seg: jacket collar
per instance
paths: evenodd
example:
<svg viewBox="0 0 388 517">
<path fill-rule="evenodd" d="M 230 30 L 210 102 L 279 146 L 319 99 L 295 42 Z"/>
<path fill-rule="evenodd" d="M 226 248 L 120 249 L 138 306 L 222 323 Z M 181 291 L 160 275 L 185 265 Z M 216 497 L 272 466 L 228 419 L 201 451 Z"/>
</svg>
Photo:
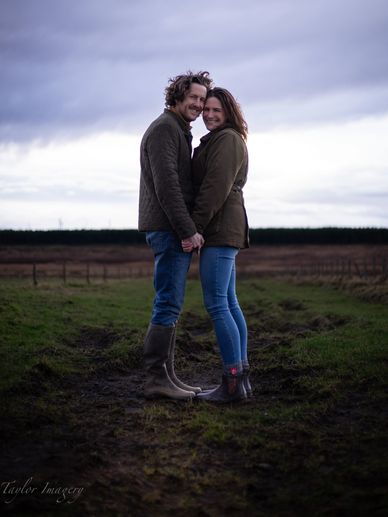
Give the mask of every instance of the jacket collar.
<svg viewBox="0 0 388 517">
<path fill-rule="evenodd" d="M 200 142 L 204 144 L 206 144 L 214 135 L 223 130 L 228 128 L 232 128 L 231 124 L 228 123 L 224 125 L 212 131 L 211 131 L 202 137 L 200 138 Z"/>
<path fill-rule="evenodd" d="M 163 113 L 167 113 L 174 117 L 177 121 L 185 133 L 190 133 L 191 127 L 187 121 L 183 119 L 183 117 L 179 115 L 179 114 L 172 110 L 167 108 L 165 108 Z"/>
</svg>

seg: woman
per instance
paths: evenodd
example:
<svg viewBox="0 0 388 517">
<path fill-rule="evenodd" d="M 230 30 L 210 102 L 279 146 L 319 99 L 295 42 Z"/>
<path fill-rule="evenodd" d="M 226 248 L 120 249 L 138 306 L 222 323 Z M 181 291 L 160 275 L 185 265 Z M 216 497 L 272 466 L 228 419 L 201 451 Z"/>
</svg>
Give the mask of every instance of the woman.
<svg viewBox="0 0 388 517">
<path fill-rule="evenodd" d="M 199 233 L 203 235 L 205 242 L 200 253 L 200 274 L 205 306 L 213 323 L 223 362 L 222 384 L 216 389 L 198 394 L 196 398 L 214 402 L 241 401 L 252 394 L 248 376 L 249 365 L 247 355 L 247 329 L 245 320 L 237 299 L 235 289 L 235 259 L 240 249 L 248 247 L 248 226 L 242 191 L 247 179 L 248 163 L 248 154 L 245 142 L 247 137 L 247 125 L 244 119 L 239 105 L 228 90 L 219 87 L 209 90 L 203 112 L 203 120 L 209 133 L 202 138 L 199 147 L 195 148 L 192 165 L 193 181 L 196 195 L 192 218 Z M 192 251 L 192 246 L 183 239 L 182 244 L 184 251 Z"/>
</svg>

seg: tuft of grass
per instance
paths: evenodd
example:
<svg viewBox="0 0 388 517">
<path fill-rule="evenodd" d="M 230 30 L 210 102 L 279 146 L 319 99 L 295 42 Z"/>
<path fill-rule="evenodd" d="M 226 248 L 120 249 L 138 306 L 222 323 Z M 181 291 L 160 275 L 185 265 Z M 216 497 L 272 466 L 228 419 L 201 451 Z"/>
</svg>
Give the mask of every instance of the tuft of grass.
<svg viewBox="0 0 388 517">
<path fill-rule="evenodd" d="M 0 326 L 2 330 L 0 338 L 0 391 L 9 389 L 36 369 L 46 369 L 47 373 L 60 376 L 72 373 L 80 373 L 87 365 L 88 357 L 82 352 L 79 337 L 85 327 L 103 328 L 110 327 L 121 336 L 110 352 L 112 359 L 120 357 L 131 364 L 139 365 L 140 341 L 139 333 L 143 333 L 149 319 L 153 294 L 152 284 L 146 278 L 127 282 L 95 285 L 71 284 L 65 286 L 50 284 L 33 287 L 21 282 L 3 280 L 0 286 Z M 68 345 L 75 342 L 79 343 L 76 347 Z"/>
</svg>

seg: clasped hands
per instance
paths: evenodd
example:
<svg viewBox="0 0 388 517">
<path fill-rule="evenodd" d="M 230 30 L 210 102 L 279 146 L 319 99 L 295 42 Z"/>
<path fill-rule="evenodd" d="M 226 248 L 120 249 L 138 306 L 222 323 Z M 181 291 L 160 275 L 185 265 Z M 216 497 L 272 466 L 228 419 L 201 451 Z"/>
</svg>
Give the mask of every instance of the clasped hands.
<svg viewBox="0 0 388 517">
<path fill-rule="evenodd" d="M 199 252 L 204 243 L 204 239 L 202 235 L 197 232 L 192 236 L 181 241 L 182 248 L 184 252 L 192 252 L 195 248 Z"/>
</svg>

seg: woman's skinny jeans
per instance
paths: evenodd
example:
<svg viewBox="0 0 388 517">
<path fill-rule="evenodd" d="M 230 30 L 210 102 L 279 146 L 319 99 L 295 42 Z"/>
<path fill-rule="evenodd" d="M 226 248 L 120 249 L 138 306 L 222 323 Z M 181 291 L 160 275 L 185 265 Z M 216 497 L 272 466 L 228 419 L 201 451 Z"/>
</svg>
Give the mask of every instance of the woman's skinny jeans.
<svg viewBox="0 0 388 517">
<path fill-rule="evenodd" d="M 235 259 L 239 250 L 233 247 L 203 247 L 200 253 L 200 275 L 205 306 L 212 320 L 225 369 L 236 367 L 241 368 L 241 362 L 247 362 L 247 326 L 236 295 L 236 280 Z"/>
</svg>

